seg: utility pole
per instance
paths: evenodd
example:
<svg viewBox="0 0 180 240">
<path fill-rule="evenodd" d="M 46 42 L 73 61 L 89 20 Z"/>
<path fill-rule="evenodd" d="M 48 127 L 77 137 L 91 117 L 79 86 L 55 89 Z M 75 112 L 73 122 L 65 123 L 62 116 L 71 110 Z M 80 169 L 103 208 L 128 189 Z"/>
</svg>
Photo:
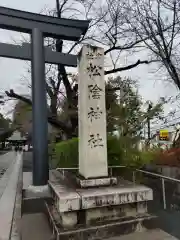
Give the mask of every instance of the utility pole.
<svg viewBox="0 0 180 240">
<path fill-rule="evenodd" d="M 151 108 L 152 110 L 152 105 L 150 102 L 148 106 L 147 113 L 148 113 L 147 120 L 148 134 L 148 144 L 146 145 L 150 145 L 151 135 L 150 121 L 150 119 L 149 115 Z"/>
<path fill-rule="evenodd" d="M 150 118 L 148 116 L 147 120 L 148 134 L 148 141 L 149 143 L 151 138 L 150 129 Z"/>
</svg>

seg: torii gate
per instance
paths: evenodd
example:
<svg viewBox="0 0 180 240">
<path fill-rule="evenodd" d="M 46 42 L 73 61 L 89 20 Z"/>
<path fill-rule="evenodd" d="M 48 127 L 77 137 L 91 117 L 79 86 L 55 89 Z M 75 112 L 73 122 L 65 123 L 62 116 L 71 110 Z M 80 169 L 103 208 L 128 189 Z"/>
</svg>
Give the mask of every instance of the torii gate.
<svg viewBox="0 0 180 240">
<path fill-rule="evenodd" d="M 45 63 L 61 64 L 74 67 L 77 66 L 77 56 L 68 54 L 59 53 L 55 52 L 48 48 L 44 48 L 44 37 L 51 37 L 65 40 L 78 41 L 82 35 L 86 33 L 89 25 L 89 21 L 69 19 L 60 18 L 62 19 L 18 10 L 2 7 L 0 7 L 0 28 L 10 30 L 31 34 L 31 48 L 29 44 L 23 44 L 22 46 L 0 43 L 0 56 L 5 57 L 32 61 L 32 98 L 33 128 L 33 186 L 41 186 L 46 185 L 49 178 L 48 151 L 47 116 L 47 103 L 46 94 L 45 71 Z"/>
</svg>

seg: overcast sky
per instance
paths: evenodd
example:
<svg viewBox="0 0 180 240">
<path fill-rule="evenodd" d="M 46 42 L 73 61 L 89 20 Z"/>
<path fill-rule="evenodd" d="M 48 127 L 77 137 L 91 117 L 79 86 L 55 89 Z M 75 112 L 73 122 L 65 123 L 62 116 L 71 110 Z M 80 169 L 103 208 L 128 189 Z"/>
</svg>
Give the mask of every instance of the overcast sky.
<svg viewBox="0 0 180 240">
<path fill-rule="evenodd" d="M 161 74 L 157 75 L 151 73 L 154 68 L 153 66 L 146 65 L 142 66 L 142 65 L 132 70 L 121 73 L 122 76 L 129 76 L 139 81 L 140 88 L 140 92 L 145 99 L 156 101 L 160 96 L 175 95 L 177 92 L 174 87 L 170 84 L 166 84 L 162 83 L 159 79 L 161 79 Z M 4 92 L 4 90 L 8 90 L 11 88 L 15 89 L 16 92 L 21 93 L 25 93 L 25 86 L 23 85 L 22 78 L 26 73 L 27 64 L 24 62 L 19 60 L 15 60 L 0 58 L 0 92 Z M 55 0 L 33 0 L 29 1 L 23 0 L 0 0 L 0 6 L 19 9 L 19 10 L 23 10 L 38 13 L 46 7 L 53 8 L 55 7 Z M 21 39 L 21 37 L 19 33 L 2 30 L 0 30 L 0 41 L 5 42 L 12 43 L 14 39 L 17 41 Z M 170 107 L 168 105 L 166 111 L 168 111 Z M 4 112 L 2 108 L 0 110 Z"/>
</svg>

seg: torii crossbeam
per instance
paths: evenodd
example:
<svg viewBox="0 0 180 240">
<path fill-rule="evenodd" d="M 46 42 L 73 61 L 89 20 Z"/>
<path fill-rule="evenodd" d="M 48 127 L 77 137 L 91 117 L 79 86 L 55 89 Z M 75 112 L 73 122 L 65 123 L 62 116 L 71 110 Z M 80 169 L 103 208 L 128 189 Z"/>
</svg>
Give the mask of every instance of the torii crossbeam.
<svg viewBox="0 0 180 240">
<path fill-rule="evenodd" d="M 60 18 L 60 19 L 53 17 L 2 7 L 0 7 L 0 28 L 10 30 L 31 34 L 31 50 L 29 45 L 19 46 L 0 44 L 0 56 L 8 57 L 27 60 L 31 60 L 32 72 L 32 95 L 33 129 L 33 186 L 39 186 L 46 185 L 49 177 L 48 156 L 47 107 L 45 74 L 45 62 L 67 65 L 68 66 L 76 66 L 76 56 L 72 55 L 68 55 L 51 51 L 49 48 L 44 48 L 44 37 L 50 37 L 63 40 L 78 41 L 86 32 L 89 25 L 89 21 Z"/>
</svg>

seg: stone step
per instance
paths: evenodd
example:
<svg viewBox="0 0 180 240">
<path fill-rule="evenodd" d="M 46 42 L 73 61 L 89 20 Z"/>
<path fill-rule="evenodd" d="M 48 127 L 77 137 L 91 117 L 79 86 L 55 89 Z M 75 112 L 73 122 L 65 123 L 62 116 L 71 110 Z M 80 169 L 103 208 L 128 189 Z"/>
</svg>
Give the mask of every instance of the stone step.
<svg viewBox="0 0 180 240">
<path fill-rule="evenodd" d="M 95 224 L 87 225 L 86 225 L 82 223 L 77 224 L 75 227 L 69 228 L 67 229 L 62 227 L 60 214 L 58 213 L 56 209 L 53 205 L 53 203 L 50 203 L 52 204 L 45 202 L 46 208 L 46 212 L 52 231 L 54 235 L 54 239 L 59 240 L 70 240 L 68 239 L 75 240 L 97 240 L 118 236 L 120 236 L 138 231 L 144 231 L 147 229 L 152 229 L 157 228 L 156 217 L 157 216 L 152 216 L 148 214 L 145 214 L 138 217 L 130 217 L 122 218 L 117 221 L 113 221 L 101 222 Z"/>
</svg>

